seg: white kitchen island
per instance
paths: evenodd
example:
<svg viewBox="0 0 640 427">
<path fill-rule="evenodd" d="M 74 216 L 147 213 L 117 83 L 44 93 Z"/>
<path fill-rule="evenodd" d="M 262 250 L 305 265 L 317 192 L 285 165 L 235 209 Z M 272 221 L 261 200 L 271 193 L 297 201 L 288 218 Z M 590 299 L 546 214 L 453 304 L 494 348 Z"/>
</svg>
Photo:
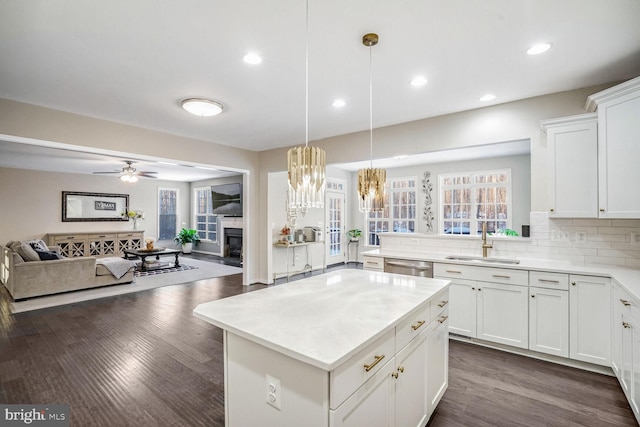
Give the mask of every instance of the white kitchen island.
<svg viewBox="0 0 640 427">
<path fill-rule="evenodd" d="M 448 382 L 448 281 L 360 270 L 341 270 L 294 282 L 202 304 L 194 309 L 194 315 L 224 330 L 225 410 L 227 426 L 376 426 L 424 426 L 446 389 Z"/>
</svg>

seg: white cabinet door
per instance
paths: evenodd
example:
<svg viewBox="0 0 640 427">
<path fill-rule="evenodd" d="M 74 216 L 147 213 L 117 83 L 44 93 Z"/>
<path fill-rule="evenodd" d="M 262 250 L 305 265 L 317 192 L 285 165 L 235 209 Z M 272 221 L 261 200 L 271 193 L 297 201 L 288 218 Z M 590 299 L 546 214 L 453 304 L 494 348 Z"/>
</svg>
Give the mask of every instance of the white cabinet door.
<svg viewBox="0 0 640 427">
<path fill-rule="evenodd" d="M 396 355 L 396 372 L 393 374 L 396 382 L 395 403 L 396 401 L 395 420 L 395 426 L 422 427 L 427 423 L 427 400 L 426 391 L 427 369 L 427 347 L 428 347 L 426 331 L 415 338 Z"/>
<path fill-rule="evenodd" d="M 623 342 L 624 324 L 630 315 L 631 298 L 614 282 L 612 285 L 612 335 L 611 364 L 612 369 L 626 391 L 629 388 L 628 383 L 622 384 L 623 380 L 622 373 L 623 353 L 628 350 L 630 341 L 623 347 Z"/>
<path fill-rule="evenodd" d="M 428 416 L 430 418 L 445 392 L 448 386 L 448 366 L 449 344 L 448 330 L 450 318 L 446 310 L 430 327 L 426 332 L 427 336 L 427 394 Z"/>
<path fill-rule="evenodd" d="M 471 280 L 443 278 L 446 280 L 451 280 L 451 284 L 449 288 L 449 332 L 473 338 L 476 338 L 476 295 L 477 293 L 476 282 Z"/>
<path fill-rule="evenodd" d="M 533 287 L 529 287 L 529 292 L 530 296 L 529 303 L 529 349 L 531 350 L 563 357 L 569 357 L 569 335 L 568 331 L 569 311 L 569 300 L 567 291 Z"/>
<path fill-rule="evenodd" d="M 598 165 L 597 114 L 586 114 L 570 118 L 558 119 L 542 123 L 547 130 L 547 136 L 549 175 L 549 217 L 598 218 L 598 197 L 596 189 L 598 184 Z"/>
<path fill-rule="evenodd" d="M 395 421 L 395 379 L 390 375 L 396 371 L 395 359 L 391 359 L 388 363 L 366 382 L 351 396 L 336 409 L 330 411 L 330 427 L 354 427 L 369 426 L 392 427 Z"/>
<path fill-rule="evenodd" d="M 611 366 L 611 288 L 610 279 L 599 277 L 570 275 L 570 358 L 605 366 Z"/>
<path fill-rule="evenodd" d="M 632 345 L 629 351 L 631 353 L 632 359 L 631 369 L 629 373 L 632 377 L 627 379 L 629 380 L 631 388 L 631 393 L 628 395 L 631 406 L 636 416 L 636 419 L 640 421 L 640 329 L 638 324 L 633 319 L 629 326 L 631 327 L 625 329 L 630 331 Z M 623 366 L 626 361 L 623 361 Z"/>
<path fill-rule="evenodd" d="M 631 395 L 633 376 L 633 368 L 634 332 L 635 326 L 628 316 L 623 313 L 621 317 L 621 322 L 617 325 L 621 332 L 621 353 L 619 381 L 623 389 L 629 397 Z"/>
<path fill-rule="evenodd" d="M 599 216 L 603 218 L 640 218 L 640 198 L 637 191 L 632 191 L 633 186 L 640 182 L 640 169 L 637 164 L 640 157 L 640 94 L 640 84 L 637 88 L 598 105 L 598 150 Z"/>
<path fill-rule="evenodd" d="M 478 282 L 477 307 L 477 338 L 521 348 L 528 348 L 528 286 L 507 285 L 492 283 Z"/>
</svg>

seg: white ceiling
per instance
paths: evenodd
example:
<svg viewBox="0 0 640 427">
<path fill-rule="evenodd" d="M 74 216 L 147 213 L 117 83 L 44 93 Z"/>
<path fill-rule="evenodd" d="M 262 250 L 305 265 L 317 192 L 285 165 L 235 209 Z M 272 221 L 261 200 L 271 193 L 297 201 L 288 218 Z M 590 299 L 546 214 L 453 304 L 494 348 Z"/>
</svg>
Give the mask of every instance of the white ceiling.
<svg viewBox="0 0 640 427">
<path fill-rule="evenodd" d="M 23 0 L 0 2 L 0 97 L 251 150 L 262 150 L 305 143 L 305 2 L 301 0 L 185 0 L 172 2 L 110 0 Z M 374 127 L 383 126 L 545 94 L 633 78 L 640 75 L 640 1 L 636 0 L 393 0 L 309 0 L 309 131 L 311 140 L 368 129 L 368 49 L 361 44 L 361 35 L 372 31 L 380 34 L 380 43 L 373 49 Z M 180 109 L 180 101 L 187 97 L 208 97 L 219 101 L 226 107 L 221 115 L 207 119 L 193 116 Z M 545 55 L 529 56 L 524 53 L 531 43 L 550 40 L 554 47 Z M 248 66 L 241 57 L 252 50 L 265 58 L 259 66 Z M 430 83 L 416 90 L 408 82 L 416 74 L 424 74 Z M 488 91 L 497 95 L 495 100 L 484 104 L 478 99 Z M 348 103 L 338 110 L 330 105 L 338 96 Z"/>
</svg>

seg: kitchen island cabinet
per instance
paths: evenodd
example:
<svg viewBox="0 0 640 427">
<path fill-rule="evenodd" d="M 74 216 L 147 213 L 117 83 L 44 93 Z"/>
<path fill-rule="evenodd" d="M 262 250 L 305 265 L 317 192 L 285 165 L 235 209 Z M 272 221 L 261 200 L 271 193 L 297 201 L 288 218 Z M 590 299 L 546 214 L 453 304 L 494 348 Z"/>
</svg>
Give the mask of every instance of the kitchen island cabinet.
<svg viewBox="0 0 640 427">
<path fill-rule="evenodd" d="M 224 339 L 225 403 L 226 426 L 260 425 L 265 426 L 303 425 L 307 426 L 404 425 L 406 419 L 417 427 L 425 423 L 445 389 L 448 377 L 446 359 L 448 348 L 447 318 L 449 281 L 358 270 L 342 270 L 199 305 L 194 311 L 195 316 L 223 329 Z M 435 378 L 430 382 L 428 376 L 432 372 Z M 412 396 L 409 402 L 401 396 Z M 430 383 L 438 390 L 429 390 Z"/>
</svg>

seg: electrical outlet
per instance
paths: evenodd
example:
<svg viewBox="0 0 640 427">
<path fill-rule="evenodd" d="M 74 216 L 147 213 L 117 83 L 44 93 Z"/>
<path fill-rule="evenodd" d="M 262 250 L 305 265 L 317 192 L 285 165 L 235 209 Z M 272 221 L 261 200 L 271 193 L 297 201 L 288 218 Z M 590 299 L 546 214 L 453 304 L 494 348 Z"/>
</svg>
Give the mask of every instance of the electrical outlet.
<svg viewBox="0 0 640 427">
<path fill-rule="evenodd" d="M 279 410 L 281 409 L 281 385 L 280 380 L 271 376 L 267 374 L 266 377 L 266 403 L 274 407 Z"/>
<path fill-rule="evenodd" d="M 587 233 L 583 231 L 577 231 L 575 234 L 575 241 L 578 243 L 586 243 L 587 237 Z"/>
<path fill-rule="evenodd" d="M 633 230 L 630 234 L 630 243 L 633 245 L 640 245 L 640 232 L 634 231 Z"/>
</svg>

